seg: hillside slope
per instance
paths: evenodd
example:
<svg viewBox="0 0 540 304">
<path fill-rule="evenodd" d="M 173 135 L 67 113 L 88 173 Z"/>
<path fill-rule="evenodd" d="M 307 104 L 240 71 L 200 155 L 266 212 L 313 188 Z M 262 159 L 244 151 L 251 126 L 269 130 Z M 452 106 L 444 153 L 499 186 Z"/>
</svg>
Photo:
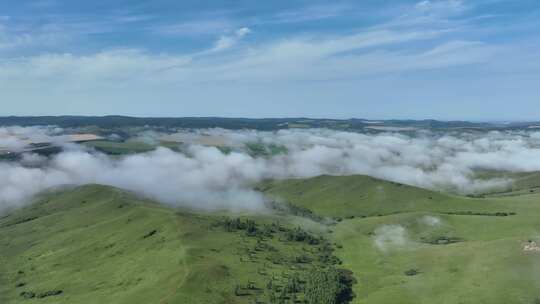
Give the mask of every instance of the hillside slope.
<svg viewBox="0 0 540 304">
<path fill-rule="evenodd" d="M 341 176 L 334 176 L 325 175 L 306 179 L 294 179 L 270 181 L 259 184 L 258 189 L 275 198 L 282 199 L 295 205 L 307 208 L 322 216 L 337 217 L 367 217 L 417 211 L 446 212 L 482 212 L 486 210 L 497 211 L 506 211 L 511 210 L 510 206 L 492 200 L 474 199 L 456 196 L 383 180 L 363 175 Z"/>
<path fill-rule="evenodd" d="M 309 217 L 302 218 L 278 211 L 258 215 L 191 212 L 171 209 L 111 187 L 92 185 L 46 194 L 34 204 L 0 218 L 0 303 L 230 303 L 300 303 L 322 298 L 321 292 L 334 292 L 329 277 L 353 288 L 357 297 L 343 296 L 339 303 L 378 304 L 394 303 L 409 304 L 440 302 L 444 303 L 535 304 L 540 301 L 540 249 L 535 243 L 540 244 L 540 194 L 531 194 L 497 198 L 469 198 L 449 195 L 363 176 L 322 177 L 266 182 L 257 186 L 267 194 L 282 199 L 299 209 L 290 208 L 288 212 Z M 319 217 L 329 217 L 335 220 L 315 222 Z"/>
<path fill-rule="evenodd" d="M 513 196 L 534 193 L 540 192 L 540 172 L 534 171 L 532 172 L 496 172 L 492 173 L 489 177 L 506 178 L 512 180 L 511 187 L 507 190 L 502 192 L 490 194 L 487 195 L 494 196 Z"/>
<path fill-rule="evenodd" d="M 540 194 L 531 194 L 497 198 L 471 198 L 448 195 L 364 176 L 321 176 L 316 178 L 266 182 L 258 186 L 268 194 L 303 208 L 308 208 L 320 216 L 332 217 L 338 220 L 331 237 L 340 247 L 337 253 L 345 268 L 352 270 L 359 282 L 356 286 L 354 304 L 395 303 L 397 298 L 401 304 L 436 303 L 476 303 L 503 304 L 514 303 L 535 304 L 540 302 L 540 247 L 534 244 L 540 244 Z"/>
<path fill-rule="evenodd" d="M 0 303 L 26 303 L 30 300 L 40 303 L 252 303 L 257 300 L 268 301 L 272 298 L 304 298 L 310 269 L 326 272 L 332 264 L 332 248 L 321 238 L 305 230 L 294 229 L 294 219 L 281 215 L 277 220 L 274 216 L 231 217 L 214 214 L 197 214 L 182 212 L 140 199 L 126 192 L 106 186 L 90 185 L 66 191 L 50 193 L 31 206 L 16 211 L 0 219 Z M 303 282 L 289 281 L 297 277 Z M 286 289 L 292 283 L 295 289 Z"/>
</svg>

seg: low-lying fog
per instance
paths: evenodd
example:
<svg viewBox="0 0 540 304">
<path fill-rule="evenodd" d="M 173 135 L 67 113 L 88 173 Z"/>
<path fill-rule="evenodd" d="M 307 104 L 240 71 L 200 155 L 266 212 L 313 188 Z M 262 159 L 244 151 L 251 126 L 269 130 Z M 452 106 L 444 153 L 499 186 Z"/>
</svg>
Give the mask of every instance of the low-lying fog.
<svg viewBox="0 0 540 304">
<path fill-rule="evenodd" d="M 300 130 L 283 130 L 275 132 L 247 131 L 232 131 L 220 129 L 210 129 L 167 135 L 167 139 L 187 142 L 182 153 L 161 147 L 151 152 L 119 157 L 112 157 L 80 145 L 63 144 L 64 151 L 50 157 L 27 153 L 18 161 L 0 161 L 0 210 L 26 203 L 36 193 L 57 185 L 97 183 L 128 189 L 169 204 L 211 209 L 218 208 L 261 209 L 263 198 L 261 194 L 250 189 L 253 184 L 267 178 L 309 177 L 325 174 L 339 175 L 362 174 L 432 189 L 472 193 L 508 187 L 510 179 L 474 179 L 474 170 L 540 171 L 540 133 L 527 132 L 451 133 L 442 134 L 419 130 L 413 135 L 394 133 L 365 134 L 318 129 Z M 29 138 L 48 139 L 54 142 L 61 130 L 51 127 L 37 128 L 10 127 L 0 129 L 0 148 L 23 149 Z M 254 156 L 245 145 L 259 143 L 276 152 L 268 155 Z M 137 136 L 137 140 L 157 143 L 163 134 L 144 132 Z M 232 147 L 230 152 L 210 146 L 214 140 L 216 145 Z"/>
</svg>

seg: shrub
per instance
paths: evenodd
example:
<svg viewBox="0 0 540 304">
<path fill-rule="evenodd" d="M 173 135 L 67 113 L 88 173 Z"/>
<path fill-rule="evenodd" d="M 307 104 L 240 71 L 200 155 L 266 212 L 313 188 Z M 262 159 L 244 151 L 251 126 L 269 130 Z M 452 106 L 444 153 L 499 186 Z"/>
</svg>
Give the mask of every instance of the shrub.
<svg viewBox="0 0 540 304">
<path fill-rule="evenodd" d="M 415 276 L 419 274 L 420 273 L 418 269 L 410 269 L 406 271 L 403 273 L 407 276 Z"/>
<path fill-rule="evenodd" d="M 309 273 L 305 291 L 307 303 L 318 304 L 339 304 L 348 303 L 355 297 L 351 287 L 356 283 L 351 271 L 340 269 L 330 268 L 328 269 L 314 269 Z"/>
</svg>

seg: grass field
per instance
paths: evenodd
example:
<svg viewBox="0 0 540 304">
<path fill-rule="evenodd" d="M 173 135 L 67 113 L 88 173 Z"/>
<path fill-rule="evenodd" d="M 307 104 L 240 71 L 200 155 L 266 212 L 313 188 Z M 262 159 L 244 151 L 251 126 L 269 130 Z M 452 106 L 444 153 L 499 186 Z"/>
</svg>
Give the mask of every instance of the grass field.
<svg viewBox="0 0 540 304">
<path fill-rule="evenodd" d="M 358 297 L 352 303 L 540 303 L 540 252 L 526 252 L 522 249 L 529 240 L 540 241 L 540 195 L 532 194 L 508 197 L 477 199 L 458 197 L 378 180 L 365 176 L 342 177 L 323 176 L 306 180 L 294 180 L 267 183 L 262 186 L 269 194 L 283 198 L 292 203 L 311 209 L 320 215 L 343 218 L 334 229 L 333 238 L 342 247 L 337 253 L 344 262 L 344 267 L 353 271 L 358 281 L 355 291 Z M 457 241 L 447 243 L 448 238 Z"/>
<path fill-rule="evenodd" d="M 248 216 L 215 214 L 196 214 L 164 207 L 110 187 L 91 185 L 66 191 L 48 194 L 33 205 L 16 211 L 0 219 L 0 303 L 25 303 L 32 300 L 42 303 L 253 303 L 258 299 L 267 301 L 271 295 L 279 292 L 279 285 L 286 286 L 289 279 L 296 274 L 303 277 L 309 267 L 305 261 L 299 261 L 299 256 L 309 261 L 309 266 L 323 265 L 319 259 L 323 244 L 310 245 L 304 241 L 284 240 L 296 224 L 306 220 L 285 216 L 270 215 Z M 239 218 L 256 221 L 257 229 L 251 236 L 241 229 L 225 229 L 221 224 L 226 218 Z M 310 223 L 315 232 L 324 230 L 315 223 Z M 270 280 L 275 287 L 271 289 L 267 287 Z M 300 291 L 296 296 L 302 298 Z"/>
<path fill-rule="evenodd" d="M 500 197 L 468 198 L 440 193 L 362 176 L 321 176 L 314 178 L 264 182 L 256 187 L 267 194 L 314 214 L 276 211 L 258 215 L 193 212 L 169 208 L 110 187 L 92 185 L 45 194 L 36 203 L 0 218 L 0 303 L 257 303 L 281 303 L 274 298 L 297 276 L 305 283 L 312 270 L 331 265 L 352 271 L 357 282 L 353 287 L 356 296 L 351 303 L 515 303 L 536 304 L 540 302 L 540 252 L 523 250 L 529 240 L 540 242 L 540 195 L 523 189 L 526 194 Z M 283 298 L 287 304 L 305 299 L 305 289 Z M 302 239 L 287 239 L 296 227 L 302 227 Z M 235 228 L 238 222 L 254 224 L 257 229 Z M 311 244 L 306 240 L 321 240 Z M 328 219 L 316 222 L 319 217 Z"/>
<path fill-rule="evenodd" d="M 101 152 L 112 155 L 121 155 L 148 152 L 154 150 L 156 147 L 152 145 L 141 142 L 130 141 L 122 142 L 117 142 L 111 141 L 101 140 L 99 141 L 94 141 L 85 143 L 86 146 L 93 148 Z"/>
</svg>

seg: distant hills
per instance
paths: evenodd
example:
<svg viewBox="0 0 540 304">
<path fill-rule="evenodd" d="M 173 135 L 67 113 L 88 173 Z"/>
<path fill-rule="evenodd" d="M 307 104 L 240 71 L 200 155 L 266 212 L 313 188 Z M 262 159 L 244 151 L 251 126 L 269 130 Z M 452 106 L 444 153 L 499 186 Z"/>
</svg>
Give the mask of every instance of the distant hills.
<svg viewBox="0 0 540 304">
<path fill-rule="evenodd" d="M 161 118 L 151 117 L 105 116 L 10 116 L 0 118 L 0 126 L 17 126 L 53 125 L 64 127 L 96 126 L 103 128 L 137 126 L 147 126 L 186 128 L 211 128 L 216 127 L 230 129 L 242 129 L 273 130 L 293 128 L 325 128 L 351 130 L 363 129 L 377 131 L 386 131 L 380 127 L 408 128 L 402 131 L 409 131 L 413 128 L 434 129 L 461 129 L 465 128 L 478 129 L 519 129 L 540 127 L 540 122 L 519 122 L 505 123 L 483 122 L 455 121 L 423 120 L 383 120 L 351 119 L 323 119 L 301 118 L 264 118 L 260 119 L 244 118 L 198 117 L 165 117 Z"/>
</svg>

